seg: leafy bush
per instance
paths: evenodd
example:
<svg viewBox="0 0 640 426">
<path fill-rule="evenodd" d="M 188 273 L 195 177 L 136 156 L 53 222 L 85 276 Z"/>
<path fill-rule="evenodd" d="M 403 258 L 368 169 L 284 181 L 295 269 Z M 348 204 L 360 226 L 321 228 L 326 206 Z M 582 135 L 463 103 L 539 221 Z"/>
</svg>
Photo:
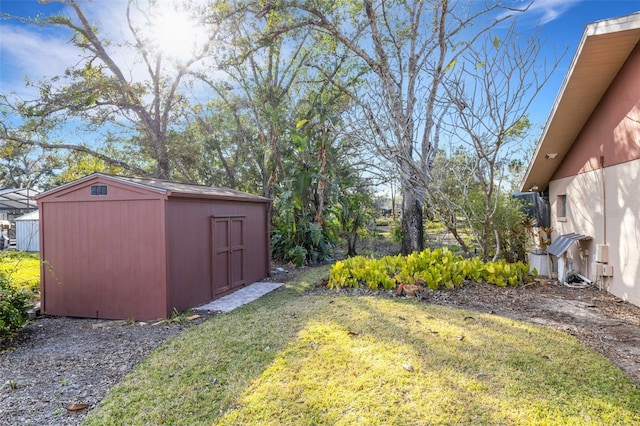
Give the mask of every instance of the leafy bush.
<svg viewBox="0 0 640 426">
<path fill-rule="evenodd" d="M 299 267 L 306 263 L 314 263 L 324 261 L 330 259 L 330 249 L 332 242 L 326 228 L 310 219 L 305 217 L 299 218 L 297 221 L 290 215 L 289 221 L 283 221 L 273 225 L 271 235 L 271 242 L 272 258 L 276 260 L 293 263 Z"/>
<path fill-rule="evenodd" d="M 484 262 L 477 258 L 465 259 L 446 248 L 440 248 L 432 251 L 428 249 L 421 252 L 415 252 L 408 255 L 386 256 L 379 259 L 370 259 L 359 256 L 337 262 L 331 269 L 328 285 L 330 288 L 343 287 L 356 287 L 363 285 L 373 289 L 393 289 L 399 284 L 419 285 L 435 290 L 443 287 L 452 288 L 461 285 L 465 280 L 482 281 L 499 286 L 514 286 L 524 281 L 528 276 L 529 267 L 522 262 L 510 264 L 503 260 L 495 262 Z"/>
<path fill-rule="evenodd" d="M 0 344 L 4 343 L 9 340 L 25 325 L 28 320 L 28 312 L 31 306 L 30 302 L 31 296 L 29 292 L 17 289 L 12 286 L 10 281 L 4 273 L 0 273 Z"/>
<path fill-rule="evenodd" d="M 399 221 L 395 221 L 392 223 L 391 232 L 391 239 L 394 244 L 399 245 L 402 243 L 402 229 L 401 222 Z"/>
<path fill-rule="evenodd" d="M 526 224 L 526 216 L 524 212 L 524 202 L 511 196 L 504 195 L 500 199 L 494 220 L 494 225 L 497 231 L 502 247 L 501 256 L 505 258 L 508 262 L 526 261 L 526 247 L 529 241 L 529 235 Z"/>
</svg>

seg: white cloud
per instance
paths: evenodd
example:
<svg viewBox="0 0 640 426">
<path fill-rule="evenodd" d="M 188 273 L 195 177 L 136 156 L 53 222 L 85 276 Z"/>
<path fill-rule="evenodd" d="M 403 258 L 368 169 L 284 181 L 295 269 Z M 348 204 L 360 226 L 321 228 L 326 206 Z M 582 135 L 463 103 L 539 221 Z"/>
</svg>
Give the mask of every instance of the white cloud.
<svg viewBox="0 0 640 426">
<path fill-rule="evenodd" d="M 70 36 L 54 36 L 49 31 L 33 31 L 38 27 L 24 26 L 17 27 L 13 25 L 3 24 L 0 27 L 0 33 L 2 40 L 0 44 L 0 56 L 2 77 L 0 81 L 0 92 L 5 93 L 14 91 L 19 92 L 23 89 L 25 76 L 35 80 L 61 74 L 65 69 L 79 60 L 79 51 L 68 42 Z"/>
<path fill-rule="evenodd" d="M 526 11 L 520 16 L 529 22 L 533 22 L 537 25 L 543 25 L 559 18 L 573 7 L 583 0 L 533 0 L 533 2 Z M 528 0 L 521 0 L 510 3 L 509 6 L 515 8 L 525 8 L 529 2 Z M 502 18 L 508 15 L 513 15 L 514 11 L 505 11 L 498 16 L 498 18 Z"/>
<path fill-rule="evenodd" d="M 25 77 L 33 81 L 38 81 L 64 74 L 65 70 L 76 65 L 81 62 L 84 53 L 72 44 L 73 32 L 67 28 L 47 26 L 41 27 L 35 24 L 22 23 L 15 19 L 0 22 L 0 92 L 5 94 L 14 92 L 25 99 L 34 96 L 33 88 L 27 88 L 24 83 Z M 107 32 L 113 41 L 120 42 L 126 28 L 125 9 L 127 2 L 122 0 L 99 0 L 81 4 L 89 20 L 98 24 L 102 31 Z M 59 13 L 69 16 L 75 21 L 75 16 L 71 8 L 63 8 Z M 28 14 L 32 16 L 37 15 L 37 9 Z"/>
<path fill-rule="evenodd" d="M 15 20 L 0 21 L 0 93 L 8 94 L 14 92 L 23 97 L 30 97 L 34 94 L 24 84 L 24 77 L 36 81 L 63 74 L 66 69 L 81 63 L 83 53 L 69 41 L 74 34 L 69 30 L 61 27 L 40 27 L 34 24 L 23 24 Z M 141 63 L 140 58 L 131 46 L 123 45 L 124 40 L 132 41 L 126 18 L 126 0 L 94 0 L 80 4 L 90 22 L 94 23 L 99 29 L 100 36 L 111 41 L 107 49 L 124 74 L 134 81 L 141 81 L 148 77 L 147 70 Z M 77 19 L 72 9 L 66 8 L 61 11 L 75 21 Z M 161 0 L 159 5 L 168 7 L 171 0 Z M 140 15 L 135 9 L 131 11 L 135 19 L 140 19 Z M 139 3 L 144 8 L 144 0 Z"/>
<path fill-rule="evenodd" d="M 527 12 L 537 17 L 538 24 L 543 25 L 557 19 L 565 13 L 575 5 L 581 1 L 579 0 L 535 0 L 534 2 Z"/>
</svg>

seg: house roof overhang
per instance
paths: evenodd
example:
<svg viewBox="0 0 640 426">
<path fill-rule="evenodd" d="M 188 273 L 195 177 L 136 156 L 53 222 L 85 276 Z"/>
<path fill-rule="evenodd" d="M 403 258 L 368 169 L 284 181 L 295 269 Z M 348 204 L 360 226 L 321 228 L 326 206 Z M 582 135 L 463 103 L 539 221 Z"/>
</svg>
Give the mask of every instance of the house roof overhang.
<svg viewBox="0 0 640 426">
<path fill-rule="evenodd" d="M 521 184 L 521 191 L 544 191 L 553 175 L 603 96 L 634 48 L 640 40 L 640 13 L 600 21 L 587 25 L 544 128 L 525 176 Z"/>
</svg>

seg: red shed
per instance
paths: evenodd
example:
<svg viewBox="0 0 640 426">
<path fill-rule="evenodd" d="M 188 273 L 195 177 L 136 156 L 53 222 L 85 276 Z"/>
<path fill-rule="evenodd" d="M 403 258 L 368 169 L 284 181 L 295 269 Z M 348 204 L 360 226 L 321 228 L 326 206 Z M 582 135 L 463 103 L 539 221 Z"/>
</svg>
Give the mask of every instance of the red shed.
<svg viewBox="0 0 640 426">
<path fill-rule="evenodd" d="M 269 214 L 271 200 L 233 190 L 175 183 L 160 180 L 111 176 L 97 173 L 88 176 L 36 196 L 40 211 L 40 252 L 43 263 L 41 274 L 41 309 L 44 314 L 98 318 L 147 320 L 167 317 L 175 309 L 180 311 L 205 303 L 269 275 Z"/>
</svg>

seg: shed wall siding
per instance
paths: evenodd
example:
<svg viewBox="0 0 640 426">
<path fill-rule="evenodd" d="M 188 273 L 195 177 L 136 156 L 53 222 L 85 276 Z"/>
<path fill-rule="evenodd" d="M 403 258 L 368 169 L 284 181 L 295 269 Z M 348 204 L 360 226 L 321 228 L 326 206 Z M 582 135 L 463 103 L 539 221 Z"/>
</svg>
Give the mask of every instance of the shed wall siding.
<svg viewBox="0 0 640 426">
<path fill-rule="evenodd" d="M 22 251 L 35 252 L 39 251 L 39 220 L 20 220 L 15 222 L 16 230 L 16 249 Z"/>
<path fill-rule="evenodd" d="M 225 219 L 214 218 L 235 217 L 226 228 L 222 225 L 215 235 L 218 239 L 222 229 L 244 230 L 230 244 L 228 263 L 233 271 L 230 276 L 236 286 L 249 284 L 269 275 L 268 218 L 269 200 L 231 191 L 148 179 L 124 178 L 95 174 L 44 193 L 38 200 L 40 207 L 40 235 L 41 257 L 45 262 L 41 270 L 42 309 L 45 314 L 105 318 L 134 318 L 139 321 L 168 317 L 173 309 L 183 310 L 205 303 L 222 294 L 226 289 L 213 290 L 212 283 L 221 272 L 212 266 L 212 223 L 225 225 Z M 92 185 L 106 185 L 106 190 L 102 187 L 91 190 Z M 223 249 L 217 263 L 226 255 Z M 244 263 L 246 268 L 237 268 Z"/>
<path fill-rule="evenodd" d="M 219 271 L 215 271 L 212 262 L 212 217 L 244 217 L 245 237 L 244 247 L 245 269 L 245 284 L 249 284 L 269 276 L 268 203 L 256 203 L 170 198 L 166 204 L 167 236 L 167 255 L 168 259 L 167 278 L 169 293 L 169 308 L 175 307 L 178 311 L 208 302 L 217 296 L 213 291 L 211 283 Z"/>
<path fill-rule="evenodd" d="M 164 259 L 162 200 L 113 200 L 117 193 L 110 193 L 109 202 L 85 201 L 43 202 L 41 206 L 42 225 L 47 228 L 43 240 L 42 257 L 47 266 L 43 269 L 44 309 L 46 314 L 109 318 L 131 318 L 146 320 L 167 316 Z M 73 199 L 81 198 L 74 194 Z"/>
<path fill-rule="evenodd" d="M 552 181 L 549 186 L 554 236 L 574 232 L 592 236 L 593 240 L 574 245 L 569 252 L 577 271 L 593 280 L 599 279 L 603 288 L 615 295 L 640 307 L 640 197 L 636 196 L 640 183 L 640 159 L 620 164 L 600 170 L 580 174 Z M 606 242 L 609 246 L 609 264 L 613 266 L 614 273 L 613 277 L 603 279 L 596 277 L 593 261 L 597 244 L 604 244 L 606 231 Z M 558 219 L 558 195 L 567 195 L 567 220 Z M 602 181 L 606 183 L 603 191 Z M 585 255 L 585 248 L 590 255 Z"/>
</svg>

